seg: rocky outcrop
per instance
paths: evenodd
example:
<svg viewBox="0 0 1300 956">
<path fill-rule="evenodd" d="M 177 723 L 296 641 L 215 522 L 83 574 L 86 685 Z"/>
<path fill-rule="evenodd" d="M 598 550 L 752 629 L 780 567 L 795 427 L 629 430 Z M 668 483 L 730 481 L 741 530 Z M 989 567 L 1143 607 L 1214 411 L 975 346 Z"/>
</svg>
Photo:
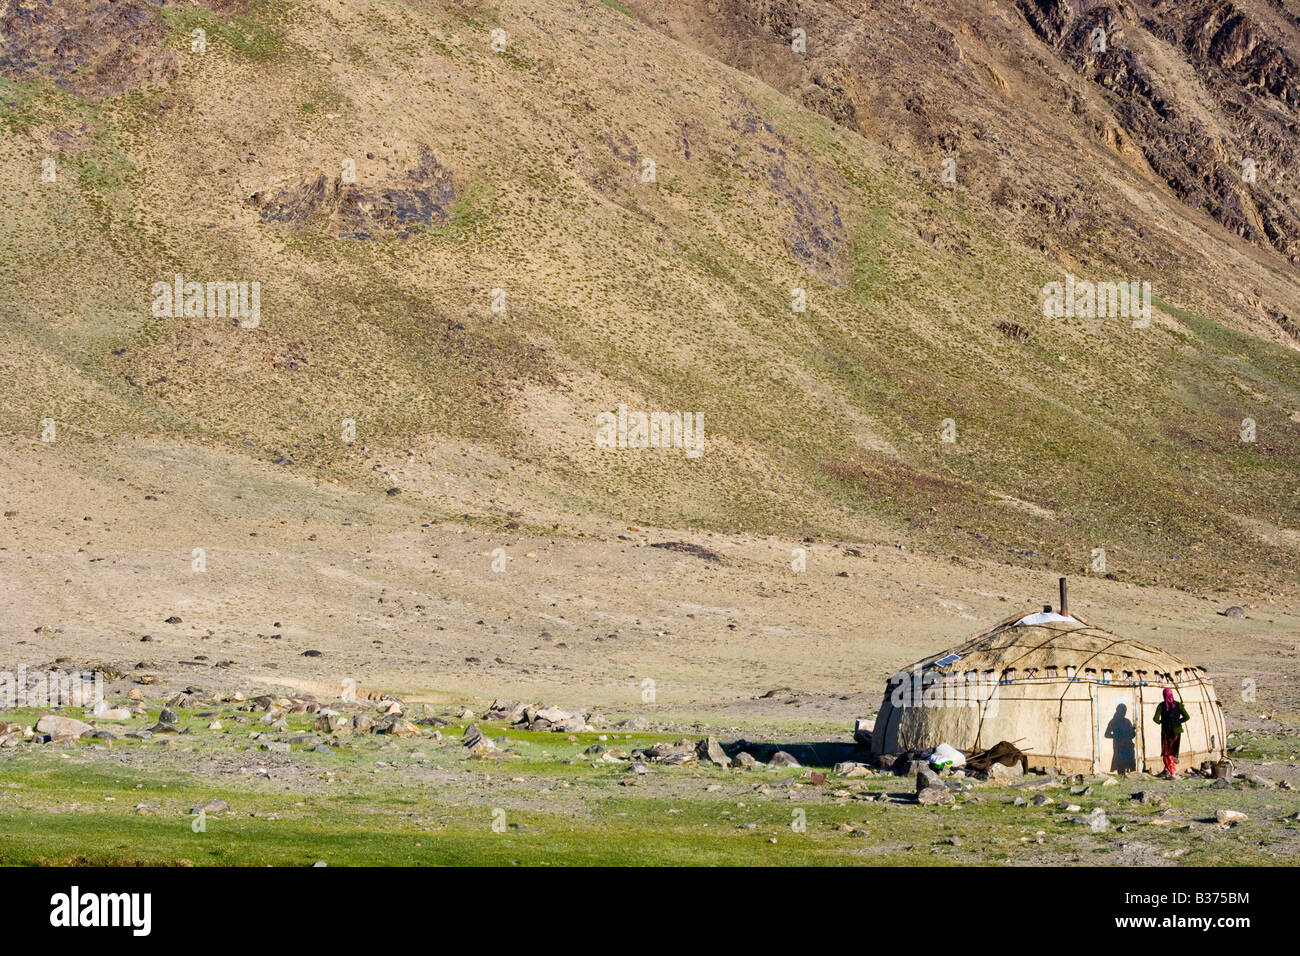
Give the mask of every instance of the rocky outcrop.
<svg viewBox="0 0 1300 956">
<path fill-rule="evenodd" d="M 343 182 L 340 176 L 329 178 L 319 170 L 291 184 L 259 190 L 248 197 L 264 222 L 286 226 L 296 232 L 310 232 L 344 239 L 367 240 L 383 238 L 406 238 L 428 227 L 444 224 L 449 218 L 456 195 L 451 173 L 427 147 L 422 147 L 418 163 L 395 183 L 370 186 Z"/>
<path fill-rule="evenodd" d="M 1295 184 L 1281 175 L 1294 168 L 1300 141 L 1300 67 L 1275 36 L 1233 4 L 1212 0 L 1152 4 L 1139 11 L 1134 4 L 1105 2 L 1082 8 L 1062 0 L 1018 0 L 1017 6 L 1040 39 L 1081 76 L 1102 89 L 1126 134 L 1140 147 L 1150 166 L 1182 200 L 1208 213 L 1238 235 L 1253 242 L 1271 245 L 1294 259 L 1300 255 L 1300 211 Z M 1172 49 L 1192 68 L 1191 77 L 1152 66 Z M 1218 107 L 1206 115 L 1200 104 L 1203 98 Z"/>
<path fill-rule="evenodd" d="M 1139 244 L 1143 237 L 1115 187 L 1114 173 L 1127 165 L 1131 186 L 1165 185 L 1174 200 L 1211 216 L 1237 236 L 1300 261 L 1300 186 L 1293 175 L 1300 146 L 1300 102 L 1296 18 L 1283 8 L 1248 0 L 1017 0 L 1009 6 L 921 4 L 915 0 L 719 0 L 704 7 L 686 0 L 631 0 L 631 6 L 653 26 L 767 82 L 835 122 L 907 155 L 933 169 L 944 155 L 957 159 L 956 182 L 1025 217 L 1022 232 L 1032 245 L 1064 249 L 1101 230 Z M 1103 169 L 1076 148 L 1085 139 L 1122 165 Z M 815 241 L 804 248 L 804 263 L 817 255 Z"/>
</svg>

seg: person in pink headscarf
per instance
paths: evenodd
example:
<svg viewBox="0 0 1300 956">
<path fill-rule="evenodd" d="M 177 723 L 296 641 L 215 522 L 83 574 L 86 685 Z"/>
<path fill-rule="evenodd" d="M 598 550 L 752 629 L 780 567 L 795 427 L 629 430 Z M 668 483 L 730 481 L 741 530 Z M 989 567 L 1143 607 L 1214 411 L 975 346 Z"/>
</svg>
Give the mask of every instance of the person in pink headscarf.
<svg viewBox="0 0 1300 956">
<path fill-rule="evenodd" d="M 1172 779 L 1176 773 L 1176 764 L 1183 725 L 1190 719 L 1189 715 L 1185 707 L 1180 701 L 1176 701 L 1173 689 L 1166 686 L 1163 691 L 1163 702 L 1157 705 L 1153 719 L 1161 728 L 1161 753 L 1166 775 Z"/>
</svg>

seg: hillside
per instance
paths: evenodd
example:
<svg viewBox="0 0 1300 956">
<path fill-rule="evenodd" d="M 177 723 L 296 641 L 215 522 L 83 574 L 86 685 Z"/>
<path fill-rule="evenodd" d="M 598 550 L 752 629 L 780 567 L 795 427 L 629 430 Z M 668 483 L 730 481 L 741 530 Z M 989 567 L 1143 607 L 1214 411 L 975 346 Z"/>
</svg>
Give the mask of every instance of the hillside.
<svg viewBox="0 0 1300 956">
<path fill-rule="evenodd" d="M 1201 590 L 1245 585 L 1260 593 L 1294 585 L 1300 496 L 1300 286 L 1296 273 L 1294 9 L 1252 2 L 1229 50 L 1194 27 L 1195 5 L 1116 4 L 1073 18 L 1065 4 L 858 4 L 713 4 L 572 2 L 124 3 L 7 4 L 1 17 L 0 393 L 10 456 L 49 459 L 51 481 L 116 474 L 144 442 L 203 449 L 238 470 L 280 469 L 299 481 L 380 496 L 392 487 L 423 517 L 562 534 L 628 525 L 882 543 L 1054 571 L 1086 571 L 1103 548 L 1107 576 Z M 599 448 L 597 417 L 621 406 L 702 414 L 705 453 Z M 1154 305 L 1148 329 L 1121 317 L 1044 317 L 1042 288 L 1065 279 L 1149 282 Z M 259 321 L 157 308 L 157 289 L 182 281 L 259 283 Z M 1116 63 L 1076 51 L 1094 20 L 1110 28 Z M 1229 181 L 1233 157 L 1248 147 L 1261 153 L 1256 185 Z M 807 17 L 805 59 L 779 37 Z M 58 457 L 41 440 L 43 419 L 57 421 Z M 1129 90 L 1141 75 L 1152 91 L 1140 103 Z M 956 157 L 955 183 L 941 177 L 945 157 Z"/>
</svg>

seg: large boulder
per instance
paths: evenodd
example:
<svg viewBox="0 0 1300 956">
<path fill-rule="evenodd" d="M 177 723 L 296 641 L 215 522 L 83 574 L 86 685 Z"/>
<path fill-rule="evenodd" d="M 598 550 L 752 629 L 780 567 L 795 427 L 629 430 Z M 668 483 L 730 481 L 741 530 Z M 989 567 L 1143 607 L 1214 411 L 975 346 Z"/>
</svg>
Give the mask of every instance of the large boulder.
<svg viewBox="0 0 1300 956">
<path fill-rule="evenodd" d="M 1023 777 L 1024 772 L 1020 764 L 1016 763 L 1009 766 L 1001 763 L 992 763 L 984 775 L 984 779 L 991 783 L 998 784 L 1007 784 L 1018 780 Z"/>
<path fill-rule="evenodd" d="M 1088 813 L 1072 817 L 1071 820 L 1076 824 L 1088 826 L 1094 832 L 1104 832 L 1108 829 L 1109 821 L 1102 807 L 1096 807 Z"/>
<path fill-rule="evenodd" d="M 49 735 L 53 738 L 77 738 L 93 729 L 88 723 L 72 718 L 55 715 L 45 715 L 38 720 L 34 728 L 36 733 Z"/>
<path fill-rule="evenodd" d="M 955 795 L 946 787 L 935 788 L 927 787 L 916 794 L 917 803 L 923 805 L 947 805 L 955 803 Z"/>
<path fill-rule="evenodd" d="M 696 743 L 683 739 L 675 743 L 659 742 L 642 751 L 634 751 L 633 757 L 640 756 L 649 761 L 670 764 L 682 764 L 694 762 L 697 758 Z"/>
<path fill-rule="evenodd" d="M 923 767 L 916 773 L 916 791 L 918 794 L 927 789 L 941 789 L 946 791 L 948 788 L 938 774 L 928 767 Z"/>
<path fill-rule="evenodd" d="M 356 714 L 351 718 L 352 730 L 362 733 L 368 732 L 372 730 L 374 726 L 374 720 L 367 715 L 361 714 Z"/>
<path fill-rule="evenodd" d="M 862 763 L 850 761 L 845 761 L 834 764 L 833 772 L 836 776 L 847 777 L 852 777 L 871 776 L 873 772 Z"/>
<path fill-rule="evenodd" d="M 1131 798 L 1144 806 L 1163 807 L 1170 805 L 1168 799 L 1162 794 L 1155 791 L 1146 790 L 1133 793 Z"/>
<path fill-rule="evenodd" d="M 496 699 L 492 703 L 487 713 L 482 716 L 484 720 L 504 720 L 512 723 L 516 722 L 524 715 L 525 705 L 521 702 L 505 699 Z"/>
<path fill-rule="evenodd" d="M 411 722 L 399 717 L 388 723 L 384 732 L 389 735 L 400 736 L 418 736 L 421 732 L 419 728 Z"/>
<path fill-rule="evenodd" d="M 710 736 L 700 741 L 696 748 L 697 755 L 701 760 L 710 762 L 718 766 L 725 767 L 729 766 L 732 761 L 715 738 Z"/>
<path fill-rule="evenodd" d="M 491 740 L 485 736 L 475 723 L 466 728 L 463 738 L 463 746 L 475 754 L 482 755 L 492 752 L 495 748 Z"/>
</svg>

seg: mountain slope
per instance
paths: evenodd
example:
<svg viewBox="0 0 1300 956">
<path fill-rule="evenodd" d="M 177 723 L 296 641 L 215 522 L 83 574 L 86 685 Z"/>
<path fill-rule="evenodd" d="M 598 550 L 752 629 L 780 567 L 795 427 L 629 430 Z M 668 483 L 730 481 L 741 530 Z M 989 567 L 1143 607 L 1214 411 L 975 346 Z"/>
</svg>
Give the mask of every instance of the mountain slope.
<svg viewBox="0 0 1300 956">
<path fill-rule="evenodd" d="M 672 28 L 680 6 L 630 3 L 646 23 L 604 3 L 266 3 L 160 4 L 64 3 L 60 16 L 11 2 L 1 17 L 0 122 L 3 126 L 0 429 L 37 448 L 44 418 L 97 469 L 133 437 L 165 436 L 275 463 L 310 480 L 413 496 L 438 515 L 466 511 L 451 487 L 475 487 L 473 513 L 494 526 L 624 522 L 889 541 L 1055 569 L 1084 569 L 1102 547 L 1112 575 L 1198 586 L 1245 578 L 1292 584 L 1300 481 L 1300 364 L 1289 323 L 1300 313 L 1291 246 L 1235 233 L 1165 181 L 1130 133 L 1066 119 L 1050 85 L 1074 89 L 1090 117 L 1112 116 L 1125 96 L 1095 91 L 1066 57 L 1011 48 L 1034 27 L 1020 12 L 1005 38 L 981 20 L 955 48 L 938 25 L 917 24 L 964 63 L 954 79 L 901 103 L 913 126 L 893 126 L 886 108 L 896 59 L 881 59 L 873 94 L 838 113 L 762 66 L 730 55 L 722 28 Z M 1149 329 L 1122 318 L 1044 318 L 1042 287 L 1066 277 L 1150 282 L 1156 306 Z M 618 407 L 702 413 L 706 452 L 598 448 L 597 417 Z M 156 283 L 259 282 L 257 327 L 228 315 L 155 315 Z M 1292 183 L 1243 219 L 1286 231 Z M 907 68 L 947 76 L 931 50 L 915 45 Z M 959 156 L 957 183 L 942 182 L 939 165 L 949 147 Z M 866 22 L 859 34 L 899 50 L 887 28 Z M 830 3 L 806 6 L 829 18 L 850 16 Z M 806 311 L 792 311 L 793 289 L 805 289 Z M 206 52 L 192 50 L 192 30 L 205 30 Z M 1245 418 L 1256 422 L 1256 441 L 1240 439 Z"/>
</svg>

